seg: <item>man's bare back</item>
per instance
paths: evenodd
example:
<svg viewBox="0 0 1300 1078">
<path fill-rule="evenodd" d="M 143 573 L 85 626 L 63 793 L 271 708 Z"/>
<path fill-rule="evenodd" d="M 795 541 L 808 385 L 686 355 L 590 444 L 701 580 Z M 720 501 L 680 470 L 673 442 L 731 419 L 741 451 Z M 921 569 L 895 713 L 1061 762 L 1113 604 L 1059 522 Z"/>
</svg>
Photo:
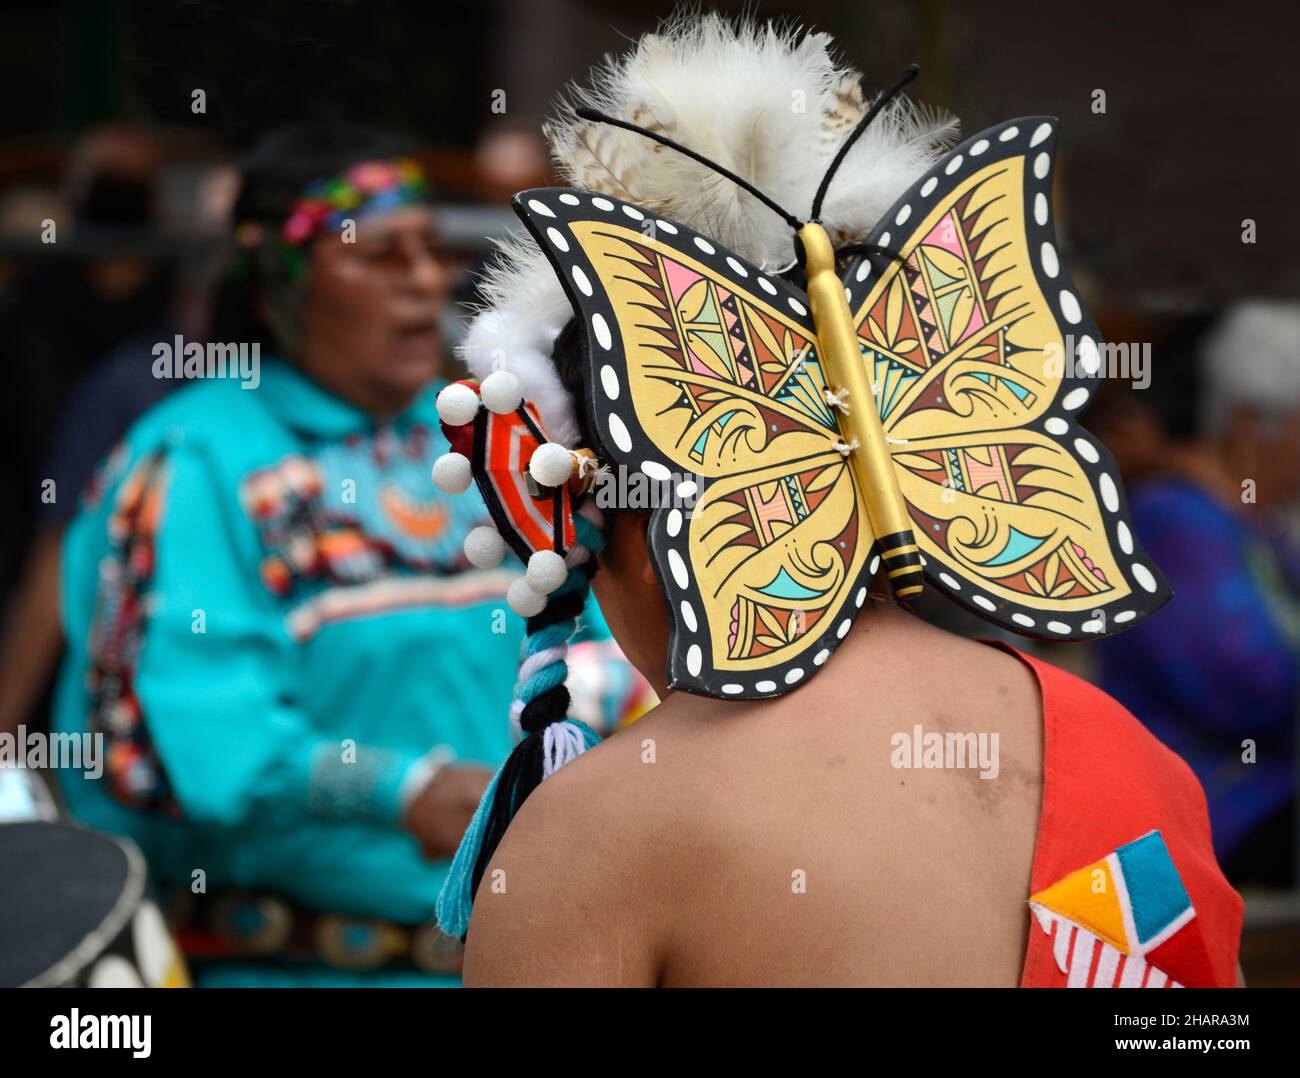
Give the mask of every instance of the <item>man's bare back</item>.
<svg viewBox="0 0 1300 1078">
<path fill-rule="evenodd" d="M 558 772 L 534 792 L 511 825 L 479 887 L 467 948 L 466 984 L 708 985 L 1017 985 L 1027 943 L 1029 886 L 1042 787 L 1041 701 L 1033 672 L 1008 653 L 942 632 L 893 607 L 865 609 L 829 667 L 802 689 L 773 701 L 732 704 L 677 692 L 638 722 Z M 935 761 L 935 747 L 958 745 L 971 750 L 964 767 L 896 766 Z"/>
</svg>

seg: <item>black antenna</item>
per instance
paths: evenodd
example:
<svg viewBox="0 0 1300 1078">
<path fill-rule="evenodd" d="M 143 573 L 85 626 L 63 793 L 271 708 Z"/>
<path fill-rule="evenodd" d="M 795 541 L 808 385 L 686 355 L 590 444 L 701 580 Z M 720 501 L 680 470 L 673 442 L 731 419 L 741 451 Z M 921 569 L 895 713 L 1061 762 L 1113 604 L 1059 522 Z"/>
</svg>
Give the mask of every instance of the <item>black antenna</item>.
<svg viewBox="0 0 1300 1078">
<path fill-rule="evenodd" d="M 842 144 L 823 177 L 813 201 L 810 220 L 819 223 L 823 203 L 831 181 L 842 163 L 849 149 L 885 106 L 901 91 L 903 87 L 916 78 L 920 71 L 919 65 L 910 64 L 880 96 L 863 117 Z"/>
<path fill-rule="evenodd" d="M 637 133 L 670 148 L 702 164 L 728 179 L 753 196 L 784 219 L 796 233 L 803 225 L 801 221 L 747 181 L 715 162 L 667 137 L 629 122 L 618 119 L 587 107 L 577 107 L 575 114 L 586 121 L 604 123 Z"/>
</svg>

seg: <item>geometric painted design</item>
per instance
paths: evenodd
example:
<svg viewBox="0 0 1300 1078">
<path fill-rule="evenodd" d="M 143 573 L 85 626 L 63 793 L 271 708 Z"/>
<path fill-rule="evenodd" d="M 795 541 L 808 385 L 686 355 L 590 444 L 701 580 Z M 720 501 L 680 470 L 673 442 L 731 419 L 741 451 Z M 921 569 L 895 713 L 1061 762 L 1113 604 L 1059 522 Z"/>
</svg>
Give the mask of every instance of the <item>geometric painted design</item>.
<svg viewBox="0 0 1300 1078">
<path fill-rule="evenodd" d="M 620 332 L 636 341 L 644 362 L 626 373 L 638 415 L 657 432 L 656 447 L 669 471 L 702 475 L 709 483 L 677 535 L 692 540 L 678 568 L 669 565 L 666 579 L 692 587 L 687 603 L 696 627 L 706 624 L 709 652 L 686 653 L 686 675 L 695 664 L 729 676 L 784 667 L 781 678 L 755 678 L 776 688 L 792 670 L 796 681 L 811 669 L 839 612 L 862 587 L 870 536 L 860 529 L 858 497 L 850 469 L 834 445 L 843 437 L 826 396 L 827 388 L 811 325 L 791 308 L 783 312 L 753 293 L 768 295 L 755 271 L 726 282 L 691 252 L 664 248 L 633 227 L 602 221 L 570 225 L 578 246 L 605 277 L 625 320 Z"/>
<path fill-rule="evenodd" d="M 648 546 L 671 619 L 668 684 L 727 699 L 781 695 L 816 672 L 847 633 L 874 576 L 876 541 L 855 470 L 846 462 L 849 423 L 832 400 L 844 387 L 828 386 L 808 294 L 782 276 L 759 268 L 688 226 L 608 195 L 557 187 L 520 192 L 512 206 L 551 263 L 572 305 L 585 350 L 583 411 L 608 463 L 655 477 L 692 474 L 693 508 L 652 510 Z M 878 412 L 903 503 L 919 548 L 926 582 L 974 612 L 1013 632 L 1053 639 L 1079 639 L 1120 631 L 1162 605 L 1170 591 L 1131 533 L 1112 458 L 1075 421 L 1095 386 L 1101 340 L 1058 256 L 1050 206 L 1055 121 L 1031 116 L 1000 125 L 965 141 L 916 182 L 881 219 L 867 240 L 901 257 L 874 253 L 852 260 L 841 276 L 870 396 L 838 403 Z"/>
<path fill-rule="evenodd" d="M 1054 124 L 1036 117 L 983 133 L 957 149 L 885 216 L 872 241 L 898 249 L 904 260 L 861 259 L 846 273 L 858 336 L 918 544 L 927 560 L 926 579 L 972 611 L 1018 633 L 1068 639 L 1118 631 L 1158 607 L 1170 594 L 1157 569 L 1141 552 L 1126 521 L 1118 481 L 1106 450 L 1073 423 L 1099 374 L 1100 340 L 1060 262 L 1051 228 L 1050 193 Z M 1029 152 L 1003 150 L 1024 138 Z"/>
<path fill-rule="evenodd" d="M 1069 987 L 1157 987 L 1214 986 L 1214 976 L 1193 906 L 1159 830 L 1153 830 L 1030 897 L 1029 904 L 1041 929 L 1052 940 L 1054 956 L 1061 971 L 1067 974 Z"/>
<path fill-rule="evenodd" d="M 532 553 L 548 549 L 564 555 L 576 544 L 570 494 L 566 483 L 550 489 L 538 486 L 526 468 L 535 450 L 548 440 L 533 402 L 524 401 L 515 411 L 502 414 L 479 408 L 472 427 L 445 427 L 454 449 L 473 454 L 472 461 L 478 489 L 501 536 L 520 559 L 527 562 Z M 468 441 L 472 429 L 472 446 Z"/>
</svg>

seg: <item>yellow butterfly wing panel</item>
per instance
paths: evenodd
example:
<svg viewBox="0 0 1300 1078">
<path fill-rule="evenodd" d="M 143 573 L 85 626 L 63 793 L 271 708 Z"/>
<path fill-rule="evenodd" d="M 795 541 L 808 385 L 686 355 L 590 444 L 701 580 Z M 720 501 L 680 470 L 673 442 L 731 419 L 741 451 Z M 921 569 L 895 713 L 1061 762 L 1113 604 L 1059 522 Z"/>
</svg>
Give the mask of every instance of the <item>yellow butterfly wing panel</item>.
<svg viewBox="0 0 1300 1078">
<path fill-rule="evenodd" d="M 617 480 L 654 482 L 658 491 L 650 526 L 650 548 L 672 621 L 667 671 L 672 685 L 719 696 L 762 697 L 788 692 L 823 663 L 846 633 L 870 581 L 872 538 L 851 471 L 838 449 L 842 437 L 830 406 L 806 296 L 681 224 L 651 217 L 635 206 L 582 191 L 543 189 L 517 195 L 515 206 L 562 279 L 585 335 L 587 410 Z M 597 502 L 620 488 L 617 482 L 598 491 Z"/>
<path fill-rule="evenodd" d="M 913 187 L 882 220 L 871 241 L 900 251 L 903 264 L 874 255 L 850 265 L 845 278 L 862 351 L 929 581 L 980 615 L 1019 633 L 1069 640 L 1118 631 L 1158 608 L 1170 595 L 1166 582 L 1133 536 L 1115 465 L 1108 452 L 1075 422 L 1102 372 L 1100 336 L 1060 260 L 1050 212 L 1055 122 L 1040 116 L 1013 121 L 969 139 Z"/>
</svg>

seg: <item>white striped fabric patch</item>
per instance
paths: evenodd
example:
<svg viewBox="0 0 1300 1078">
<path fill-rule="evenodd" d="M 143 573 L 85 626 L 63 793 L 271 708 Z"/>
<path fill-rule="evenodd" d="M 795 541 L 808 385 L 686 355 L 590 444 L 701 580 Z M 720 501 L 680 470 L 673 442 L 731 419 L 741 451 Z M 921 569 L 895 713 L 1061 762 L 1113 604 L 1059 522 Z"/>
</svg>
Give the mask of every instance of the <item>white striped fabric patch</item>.
<svg viewBox="0 0 1300 1078">
<path fill-rule="evenodd" d="M 1035 906 L 1034 912 L 1039 925 L 1052 942 L 1053 955 L 1059 969 L 1068 976 L 1067 988 L 1183 988 L 1182 984 L 1169 979 L 1165 973 L 1138 956 L 1124 954 L 1113 946 L 1072 922 L 1041 907 Z"/>
</svg>

